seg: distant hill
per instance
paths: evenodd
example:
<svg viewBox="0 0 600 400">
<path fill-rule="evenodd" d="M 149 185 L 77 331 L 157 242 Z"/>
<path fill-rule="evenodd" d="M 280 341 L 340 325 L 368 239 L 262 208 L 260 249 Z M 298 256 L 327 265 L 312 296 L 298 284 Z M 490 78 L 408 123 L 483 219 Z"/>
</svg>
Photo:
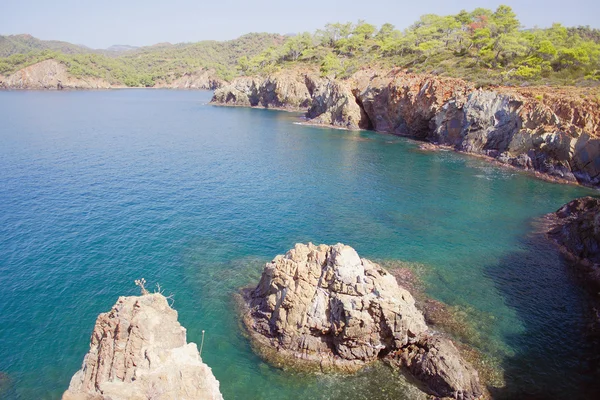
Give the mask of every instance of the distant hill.
<svg viewBox="0 0 600 400">
<path fill-rule="evenodd" d="M 104 50 L 114 52 L 119 52 L 130 51 L 138 49 L 140 47 L 135 46 L 125 45 L 113 45 Z"/>
<path fill-rule="evenodd" d="M 86 77 L 101 79 L 112 85 L 143 86 L 154 86 L 158 84 L 168 84 L 187 74 L 201 70 L 212 70 L 215 76 L 223 80 L 229 80 L 238 74 L 237 65 L 241 56 L 253 57 L 270 48 L 280 47 L 287 39 L 284 35 L 265 33 L 250 33 L 236 39 L 227 41 L 207 41 L 175 44 L 163 43 L 138 48 L 125 45 L 115 45 L 107 49 L 97 50 L 62 42 L 40 40 L 28 35 L 3 36 L 0 42 L 0 75 L 7 76 L 25 67 L 49 59 L 53 59 L 65 65 L 69 74 L 76 79 Z"/>
<path fill-rule="evenodd" d="M 230 41 L 204 41 L 192 43 L 163 43 L 137 48 L 125 45 L 112 46 L 108 49 L 96 50 L 63 42 L 39 40 L 29 35 L 0 36 L 0 75 L 7 77 L 20 69 L 45 60 L 53 59 L 65 66 L 73 79 L 97 78 L 113 86 L 166 86 L 183 78 L 189 83 L 189 75 L 202 76 L 208 72 L 212 80 L 229 81 L 239 75 L 268 75 L 287 68 L 318 69 L 324 77 L 347 78 L 364 67 L 402 68 L 415 73 L 425 73 L 466 79 L 481 87 L 497 85 L 559 85 L 600 86 L 600 30 L 586 26 L 570 27 L 554 24 L 547 28 L 524 28 L 511 8 L 502 4 L 495 10 L 478 8 L 470 12 L 464 10 L 455 15 L 426 14 L 406 29 L 400 30 L 388 23 L 378 27 L 364 21 L 328 24 L 313 33 L 307 32 L 286 35 L 263 33 L 251 33 Z"/>
<path fill-rule="evenodd" d="M 59 51 L 66 54 L 86 53 L 92 51 L 89 48 L 65 42 L 52 40 L 48 41 L 38 39 L 28 34 L 17 34 L 19 35 L 0 36 L 0 57 L 7 57 L 16 54 L 25 54 L 34 51 L 48 50 Z"/>
</svg>

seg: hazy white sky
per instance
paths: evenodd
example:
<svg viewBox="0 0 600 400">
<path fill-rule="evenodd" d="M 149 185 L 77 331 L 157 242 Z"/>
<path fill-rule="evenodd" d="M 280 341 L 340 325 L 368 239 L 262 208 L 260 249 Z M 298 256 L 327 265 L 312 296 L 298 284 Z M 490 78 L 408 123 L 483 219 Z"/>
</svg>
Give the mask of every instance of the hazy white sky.
<svg viewBox="0 0 600 400">
<path fill-rule="evenodd" d="M 249 32 L 295 33 L 305 31 L 313 31 L 329 22 L 356 22 L 359 18 L 376 25 L 389 22 L 402 29 L 408 26 L 424 14 L 431 13 L 443 15 L 456 13 L 462 9 L 471 10 L 478 7 L 495 9 L 499 4 L 507 4 L 515 10 L 524 26 L 548 26 L 555 21 L 568 26 L 587 25 L 600 29 L 600 0 L 522 0 L 518 1 L 462 0 L 437 1 L 431 0 L 375 0 L 353 1 L 325 0 L 303 0 L 298 2 L 265 0 L 161 0 L 0 0 L 0 34 L 28 33 L 41 39 L 63 40 L 96 48 L 104 48 L 114 44 L 149 45 L 161 42 L 187 42 L 211 39 L 220 40 L 232 39 Z"/>
</svg>

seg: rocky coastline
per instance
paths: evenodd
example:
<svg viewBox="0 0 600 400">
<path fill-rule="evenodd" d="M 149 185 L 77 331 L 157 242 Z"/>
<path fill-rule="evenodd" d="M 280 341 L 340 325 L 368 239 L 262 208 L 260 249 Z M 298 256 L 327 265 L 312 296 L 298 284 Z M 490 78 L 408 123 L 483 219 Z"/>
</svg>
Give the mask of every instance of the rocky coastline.
<svg viewBox="0 0 600 400">
<path fill-rule="evenodd" d="M 600 188 L 600 115 L 597 99 L 587 94 L 584 89 L 524 88 L 499 87 L 488 89 L 476 89 L 472 83 L 457 79 L 409 73 L 396 69 L 386 71 L 363 69 L 344 81 L 319 76 L 315 71 L 297 70 L 284 70 L 266 77 L 241 77 L 216 90 L 212 100 L 212 104 L 283 109 L 306 112 L 307 123 L 349 129 L 366 129 L 414 138 L 433 145 L 446 146 L 457 151 L 480 156 L 502 164 L 533 172 L 539 176 L 562 182 L 568 182 Z"/>
<path fill-rule="evenodd" d="M 177 312 L 169 306 L 167 298 L 159 293 L 150 294 L 143 290 L 143 296 L 120 297 L 110 312 L 99 315 L 91 337 L 90 349 L 84 358 L 82 368 L 73 376 L 68 389 L 63 395 L 62 400 L 135 400 L 156 399 L 165 400 L 188 399 L 222 400 L 218 382 L 207 365 L 203 363 L 195 343 L 186 343 L 186 331 L 177 320 Z"/>
<path fill-rule="evenodd" d="M 570 263 L 574 265 L 583 276 L 583 281 L 597 294 L 600 290 L 600 199 L 588 196 L 574 200 L 564 205 L 557 211 L 546 216 L 549 223 L 547 231 L 547 236 L 557 244 Z"/>
<path fill-rule="evenodd" d="M 257 288 L 242 290 L 241 310 L 243 322 L 255 350 L 267 361 L 279 367 L 305 370 L 354 372 L 380 360 L 409 373 L 421 383 L 424 391 L 434 396 L 467 399 L 480 398 L 484 392 L 478 373 L 462 356 L 450 339 L 429 329 L 411 294 L 399 285 L 393 276 L 377 264 L 359 257 L 355 250 L 342 244 L 317 246 L 298 244 L 285 255 L 280 255 L 266 265 Z"/>
</svg>

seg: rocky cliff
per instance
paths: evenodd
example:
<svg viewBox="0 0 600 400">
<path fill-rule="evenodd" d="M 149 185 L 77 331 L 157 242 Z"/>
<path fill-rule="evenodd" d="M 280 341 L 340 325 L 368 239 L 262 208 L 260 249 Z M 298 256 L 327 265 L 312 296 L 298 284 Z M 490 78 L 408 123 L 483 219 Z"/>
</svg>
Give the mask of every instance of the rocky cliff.
<svg viewBox="0 0 600 400">
<path fill-rule="evenodd" d="M 569 202 L 554 213 L 548 215 L 551 225 L 547 234 L 559 245 L 564 254 L 576 264 L 584 274 L 586 283 L 594 288 L 594 294 L 600 290 L 600 199 L 591 197 L 585 197 Z"/>
<path fill-rule="evenodd" d="M 82 368 L 73 377 L 69 387 L 63 396 L 63 400 L 130 400 L 155 399 L 159 400 L 178 399 L 222 399 L 219 389 L 219 383 L 213 375 L 210 368 L 202 362 L 195 343 L 186 343 L 186 331 L 177 320 L 177 312 L 168 306 L 167 299 L 159 293 L 128 297 L 120 297 L 110 312 L 99 315 L 91 337 L 90 350 L 84 358 Z"/>
<path fill-rule="evenodd" d="M 126 85 L 112 84 L 103 79 L 87 77 L 78 78 L 69 74 L 68 69 L 65 65 L 55 60 L 50 59 L 26 67 L 8 76 L 0 76 L 0 88 L 7 89 L 30 89 L 43 90 L 80 89 L 96 89 L 125 88 Z M 187 73 L 179 77 L 172 77 L 168 82 L 165 80 L 156 82 L 154 88 L 191 89 L 205 89 L 214 90 L 224 85 L 225 81 L 219 78 L 213 70 L 202 69 L 193 72 Z"/>
<path fill-rule="evenodd" d="M 285 71 L 266 78 L 239 78 L 215 92 L 212 102 L 218 104 L 300 109 L 306 111 L 309 123 L 330 125 L 352 129 L 370 129 L 414 138 L 436 144 L 450 146 L 455 150 L 484 156 L 518 168 L 535 171 L 546 177 L 593 186 L 600 186 L 600 108 L 597 97 L 581 89 L 529 88 L 525 89 L 509 88 L 477 89 L 470 83 L 456 79 L 406 73 L 399 70 L 384 71 L 360 70 L 347 80 L 334 80 L 304 71 Z M 289 97 L 294 101 L 287 103 Z"/>
<path fill-rule="evenodd" d="M 106 89 L 112 86 L 104 80 L 97 78 L 78 78 L 74 77 L 69 74 L 65 65 L 55 60 L 46 60 L 24 68 L 6 77 L 0 77 L 0 88 L 13 89 L 63 89 L 67 88 L 76 89 Z"/>
<path fill-rule="evenodd" d="M 309 105 L 311 101 L 311 89 L 313 80 L 317 80 L 318 76 L 310 73 L 306 74 L 281 72 L 265 78 L 249 77 L 241 77 L 235 80 L 228 85 L 216 90 L 213 97 L 213 102 L 225 105 L 241 106 L 248 107 L 259 107 L 290 110 L 291 111 L 305 110 Z"/>
<path fill-rule="evenodd" d="M 154 87 L 157 88 L 184 89 L 197 89 L 214 90 L 223 86 L 226 82 L 217 76 L 214 71 L 202 69 L 194 72 L 187 73 L 180 77 L 171 79 L 169 82 L 163 81 L 157 82 Z"/>
<path fill-rule="evenodd" d="M 326 371 L 334 370 L 355 371 L 379 359 L 384 359 L 394 366 L 404 367 L 425 385 L 425 390 L 433 395 L 461 399 L 478 398 L 482 392 L 477 372 L 461 356 L 450 340 L 430 331 L 411 294 L 397 284 L 395 278 L 377 264 L 359 257 L 355 250 L 342 244 L 317 246 L 298 244 L 284 256 L 280 255 L 265 267 L 257 288 L 243 291 L 243 319 L 255 347 L 262 356 L 279 366 L 315 368 Z"/>
</svg>

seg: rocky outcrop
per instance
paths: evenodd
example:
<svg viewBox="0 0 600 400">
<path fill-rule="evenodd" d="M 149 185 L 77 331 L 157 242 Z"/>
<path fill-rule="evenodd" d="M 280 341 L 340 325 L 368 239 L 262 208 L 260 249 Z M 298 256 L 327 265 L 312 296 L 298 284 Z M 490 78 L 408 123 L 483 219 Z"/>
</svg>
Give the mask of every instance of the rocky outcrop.
<svg viewBox="0 0 600 400">
<path fill-rule="evenodd" d="M 320 78 L 311 74 L 289 74 L 282 71 L 266 78 L 254 77 L 243 77 L 236 79 L 230 84 L 215 91 L 212 102 L 223 105 L 283 109 L 293 111 L 306 110 L 311 103 L 312 95 L 311 89 Z"/>
<path fill-rule="evenodd" d="M 128 297 L 120 297 L 110 312 L 99 315 L 91 338 L 90 349 L 84 359 L 82 367 L 73 377 L 68 390 L 64 393 L 63 400 L 73 400 L 198 399 L 222 399 L 219 389 L 219 383 L 213 375 L 210 368 L 202 362 L 195 343 L 186 343 L 186 331 L 177 320 L 177 312 L 168 306 L 167 299 L 159 293 Z"/>
<path fill-rule="evenodd" d="M 8 89 L 56 89 L 58 90 L 67 88 L 76 89 L 104 89 L 112 87 L 110 83 L 102 79 L 96 78 L 77 78 L 69 74 L 65 65 L 55 60 L 49 59 L 26 67 L 0 80 L 2 82 L 0 87 Z"/>
<path fill-rule="evenodd" d="M 394 277 L 377 264 L 359 257 L 355 250 L 342 244 L 331 246 L 298 244 L 284 256 L 280 255 L 266 265 L 258 287 L 244 291 L 243 320 L 255 347 L 262 356 L 280 366 L 315 367 L 325 371 L 332 370 L 355 371 L 379 359 L 389 360 L 391 364 L 404 366 L 426 386 L 428 392 L 438 396 L 465 399 L 477 398 L 482 393 L 477 372 L 462 359 L 450 340 L 429 331 L 422 314 L 415 306 L 415 301 L 409 292 L 398 285 Z"/>
<path fill-rule="evenodd" d="M 458 151 L 480 155 L 522 169 L 534 171 L 543 177 L 600 187 L 600 114 L 596 97 L 573 87 L 569 92 L 544 88 L 496 88 L 488 90 L 477 89 L 470 83 L 457 79 L 407 73 L 399 70 L 385 71 L 361 70 L 345 81 L 318 77 L 313 73 L 293 71 L 279 72 L 276 77 L 262 78 L 240 78 L 216 92 L 212 102 L 218 104 L 269 107 L 273 104 L 285 110 L 286 97 L 268 92 L 278 85 L 267 85 L 266 81 L 295 82 L 295 92 L 304 93 L 302 102 L 294 101 L 292 109 L 305 109 L 310 123 L 327 125 L 352 129 L 368 129 L 411 137 L 439 145 L 449 146 Z M 273 97 L 279 100 L 272 102 L 258 100 Z M 308 98 L 301 86 L 303 80 L 308 92 Z"/>
<path fill-rule="evenodd" d="M 311 105 L 307 112 L 307 117 L 315 124 L 330 125 L 350 129 L 367 129 L 371 128 L 366 115 L 363 109 L 357 102 L 350 88 L 346 85 L 334 80 L 310 79 L 307 77 L 311 91 Z"/>
<path fill-rule="evenodd" d="M 226 83 L 223 79 L 219 78 L 213 70 L 208 70 L 202 69 L 200 70 L 185 74 L 179 77 L 173 77 L 168 81 L 162 81 L 158 82 L 153 86 L 156 88 L 187 89 L 195 89 L 214 90 L 219 88 L 226 84 Z"/>
<path fill-rule="evenodd" d="M 549 237 L 555 241 L 566 255 L 579 266 L 585 275 L 585 282 L 594 288 L 596 294 L 600 288 L 600 198 L 585 197 L 571 201 L 554 213 L 548 215 L 551 225 L 548 231 Z"/>
</svg>

